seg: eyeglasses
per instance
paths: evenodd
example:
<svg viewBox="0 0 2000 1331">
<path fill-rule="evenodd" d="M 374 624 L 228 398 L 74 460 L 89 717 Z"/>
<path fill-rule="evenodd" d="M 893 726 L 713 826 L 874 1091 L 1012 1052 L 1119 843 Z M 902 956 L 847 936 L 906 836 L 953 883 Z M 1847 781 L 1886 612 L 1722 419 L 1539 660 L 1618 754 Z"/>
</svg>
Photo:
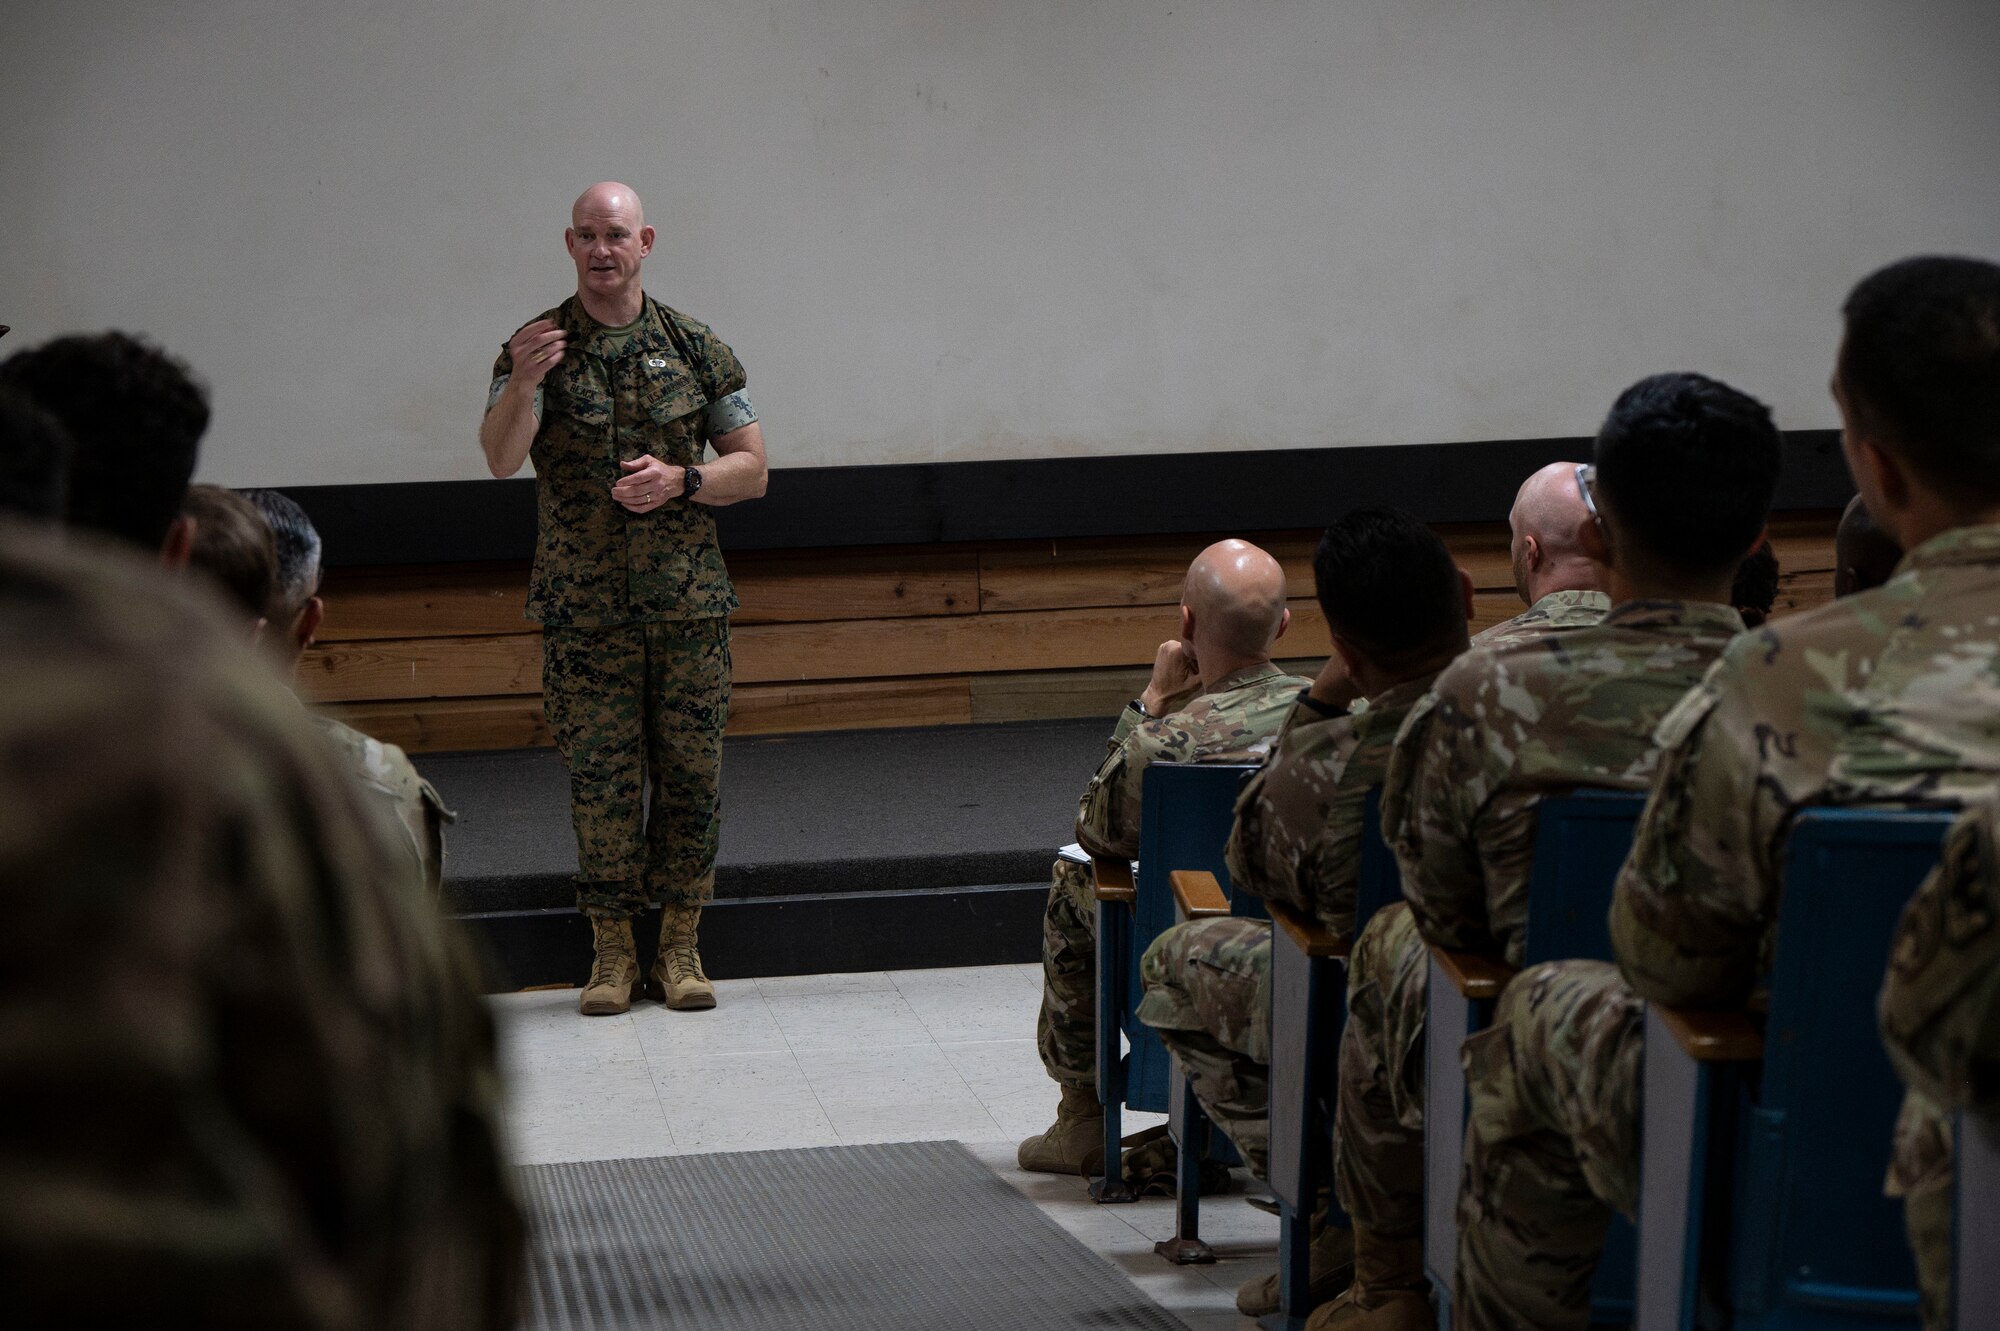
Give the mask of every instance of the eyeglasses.
<svg viewBox="0 0 2000 1331">
<path fill-rule="evenodd" d="M 1587 463 L 1576 466 L 1574 475 L 1577 487 L 1592 521 L 1601 524 L 1600 514 L 1593 493 L 1595 474 L 1594 464 Z"/>
</svg>

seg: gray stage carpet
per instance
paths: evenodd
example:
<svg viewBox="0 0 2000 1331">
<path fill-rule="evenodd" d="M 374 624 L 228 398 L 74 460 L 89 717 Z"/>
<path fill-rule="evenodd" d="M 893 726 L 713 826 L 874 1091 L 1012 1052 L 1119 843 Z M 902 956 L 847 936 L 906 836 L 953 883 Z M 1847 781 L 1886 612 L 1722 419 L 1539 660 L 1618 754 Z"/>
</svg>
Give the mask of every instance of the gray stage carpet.
<svg viewBox="0 0 2000 1331">
<path fill-rule="evenodd" d="M 824 1331 L 1076 1331 L 1080 1328 L 1182 1331 L 1184 1326 L 953 1141 L 541 1165 L 520 1171 L 534 1230 L 530 1263 L 531 1331 L 633 1331 L 678 1328 L 729 1331 L 798 1327 Z"/>
</svg>

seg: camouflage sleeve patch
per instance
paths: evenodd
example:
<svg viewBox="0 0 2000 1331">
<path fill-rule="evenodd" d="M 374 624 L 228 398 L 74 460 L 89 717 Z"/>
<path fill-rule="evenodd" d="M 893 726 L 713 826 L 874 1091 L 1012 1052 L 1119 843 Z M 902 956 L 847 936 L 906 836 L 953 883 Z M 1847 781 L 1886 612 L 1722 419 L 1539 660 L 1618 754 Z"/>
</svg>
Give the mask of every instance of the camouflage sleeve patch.
<svg viewBox="0 0 2000 1331">
<path fill-rule="evenodd" d="M 758 420 L 758 416 L 745 390 L 738 390 L 714 402 L 706 409 L 705 430 L 708 438 L 713 439 L 742 428 Z"/>
<path fill-rule="evenodd" d="M 493 379 L 490 385 L 486 409 L 490 412 L 497 404 L 501 395 L 511 378 L 511 374 L 500 374 Z M 532 399 L 531 410 L 534 417 L 538 420 L 543 416 L 544 392 L 542 385 L 537 385 Z"/>
<path fill-rule="evenodd" d="M 1891 1058 L 1907 1085 L 1947 1109 L 2000 1110 L 2000 848 L 1996 848 L 1996 805 L 1988 803 L 1970 809 L 1951 829 L 1940 863 L 1907 904 L 1893 939 L 1889 965 L 1878 1003 L 1881 1032 Z"/>
<path fill-rule="evenodd" d="M 1777 883 L 1776 842 L 1790 814 L 1760 777 L 1758 722 L 1743 714 L 1733 686 L 1713 672 L 1665 717 L 1655 734 L 1672 741 L 1664 748 L 1632 850 L 1616 883 L 1610 920 L 1613 951 L 1628 981 L 1641 996 L 1663 1003 L 1724 1006 L 1743 1003 L 1765 967 Z"/>
</svg>

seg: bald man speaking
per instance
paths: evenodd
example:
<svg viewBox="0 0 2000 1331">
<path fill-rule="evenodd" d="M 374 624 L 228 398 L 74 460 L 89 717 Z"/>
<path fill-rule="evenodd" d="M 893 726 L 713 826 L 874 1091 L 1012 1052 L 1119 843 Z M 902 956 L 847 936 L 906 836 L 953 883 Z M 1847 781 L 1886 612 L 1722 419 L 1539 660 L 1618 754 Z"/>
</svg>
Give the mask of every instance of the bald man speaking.
<svg viewBox="0 0 2000 1331">
<path fill-rule="evenodd" d="M 1057 856 L 1044 918 L 1044 995 L 1038 1023 L 1038 1045 L 1046 1069 L 1062 1090 L 1055 1124 L 1020 1144 L 1017 1159 L 1025 1170 L 1077 1174 L 1101 1155 L 1103 1116 L 1095 1091 L 1096 1003 L 1094 894 L 1087 854 L 1137 857 L 1144 768 L 1155 762 L 1256 763 L 1262 760 L 1297 697 L 1312 681 L 1286 674 L 1271 661 L 1274 644 L 1289 625 L 1283 570 L 1270 554 L 1241 540 L 1226 540 L 1203 550 L 1188 570 L 1181 599 L 1179 636 L 1160 645 L 1148 687 L 1124 710 L 1111 734 L 1106 756 L 1081 798 L 1076 829 L 1081 848 Z M 1127 1157 L 1128 1177 L 1145 1172 L 1145 1163 Z"/>
<path fill-rule="evenodd" d="M 713 896 L 721 748 L 730 688 L 728 616 L 738 604 L 720 552 L 711 508 L 762 496 L 768 483 L 763 442 L 740 361 L 711 329 L 644 294 L 639 273 L 656 237 L 632 188 L 605 181 L 577 198 L 564 239 L 576 271 L 576 293 L 515 332 L 496 361 L 480 441 L 493 476 L 510 477 L 532 456 L 537 478 L 538 537 L 526 614 L 544 626 L 544 697 L 548 722 L 570 772 L 579 908 L 592 922 L 596 958 L 578 1006 L 586 1016 L 627 1011 L 640 973 L 631 920 L 653 900 L 662 904 L 661 937 L 645 990 L 674 1009 L 713 1008 L 715 999 L 698 954 L 700 908 Z"/>
</svg>

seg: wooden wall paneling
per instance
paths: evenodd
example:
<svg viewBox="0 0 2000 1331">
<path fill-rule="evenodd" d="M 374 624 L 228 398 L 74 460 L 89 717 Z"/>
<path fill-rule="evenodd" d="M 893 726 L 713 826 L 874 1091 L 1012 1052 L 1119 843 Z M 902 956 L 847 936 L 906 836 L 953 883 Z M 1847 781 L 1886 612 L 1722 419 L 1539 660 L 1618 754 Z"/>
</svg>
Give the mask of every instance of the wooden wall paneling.
<svg viewBox="0 0 2000 1331">
<path fill-rule="evenodd" d="M 731 619 L 736 624 L 820 621 L 971 614 L 979 610 L 979 559 L 975 549 L 960 549 L 872 552 L 772 552 L 729 557 L 728 564 L 743 607 Z"/>
<path fill-rule="evenodd" d="M 301 662 L 298 678 L 306 696 L 321 702 L 538 694 L 541 690 L 542 637 L 538 631 L 498 636 L 385 639 L 332 643 L 309 649 Z"/>
<path fill-rule="evenodd" d="M 1004 543 L 979 548 L 980 610 L 990 612 L 1177 604 L 1188 565 L 1196 554 L 1220 536 L 1197 535 L 1184 538 L 1107 539 Z M 1287 575 L 1287 596 L 1295 598 L 1312 596 L 1311 557 L 1318 535 L 1297 533 L 1254 533 L 1247 537 L 1281 560 Z"/>
<path fill-rule="evenodd" d="M 897 726 L 922 726 L 964 724 L 974 720 L 968 677 L 954 677 L 795 684 L 754 684 L 733 688 L 728 728 L 729 734 L 757 734 Z"/>
<path fill-rule="evenodd" d="M 405 568 L 333 569 L 326 572 L 321 592 L 327 611 L 318 635 L 322 643 L 397 638 L 504 635 L 529 631 L 534 627 L 523 617 L 529 569 L 525 562 Z"/>
<path fill-rule="evenodd" d="M 1100 608 L 818 624 L 807 632 L 788 625 L 746 625 L 733 634 L 732 648 L 738 682 L 976 673 L 1150 663 L 1161 641 L 1176 631 L 1176 617 L 1164 606 Z M 1296 599 L 1290 603 L 1295 618 L 1287 650 L 1307 654 L 1322 653 L 1331 647 L 1317 605 Z"/>
<path fill-rule="evenodd" d="M 553 744 L 543 713 L 540 695 L 476 698 L 369 701 L 330 704 L 322 708 L 326 713 L 374 737 L 414 752 L 544 747 Z"/>
</svg>

